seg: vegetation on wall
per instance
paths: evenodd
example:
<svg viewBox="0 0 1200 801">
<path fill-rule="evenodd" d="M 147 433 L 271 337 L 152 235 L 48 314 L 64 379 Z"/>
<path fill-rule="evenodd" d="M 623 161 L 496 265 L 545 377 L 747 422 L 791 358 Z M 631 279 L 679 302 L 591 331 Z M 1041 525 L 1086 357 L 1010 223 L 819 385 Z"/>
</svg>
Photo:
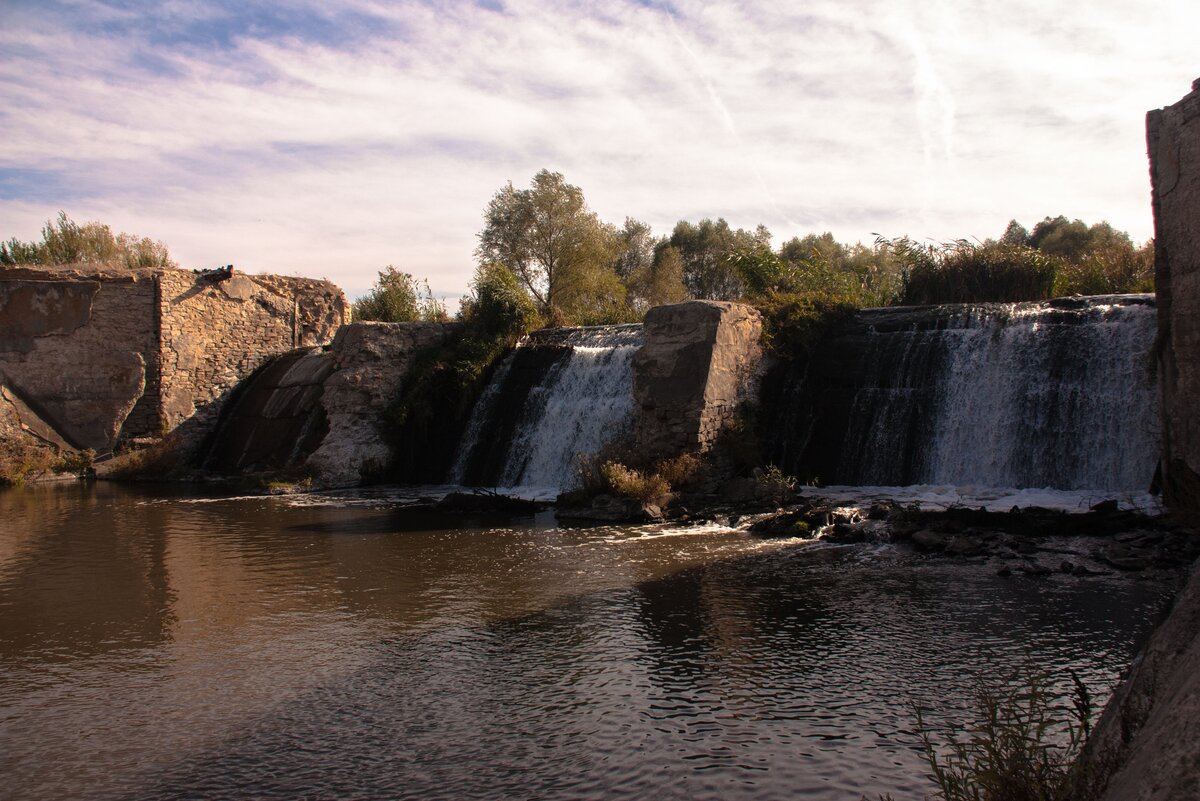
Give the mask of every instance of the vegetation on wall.
<svg viewBox="0 0 1200 801">
<path fill-rule="evenodd" d="M 532 301 L 512 271 L 499 264 L 485 264 L 478 269 L 470 296 L 464 299 L 460 313 L 461 331 L 449 344 L 420 355 L 409 372 L 399 395 L 388 410 L 390 432 L 396 454 L 401 461 L 391 466 L 389 472 L 402 480 L 423 480 L 444 475 L 453 457 L 454 439 L 462 428 L 497 359 L 522 335 L 540 323 L 541 319 Z"/>
<path fill-rule="evenodd" d="M 352 316 L 354 320 L 387 322 L 434 321 L 446 321 L 449 316 L 443 303 L 434 298 L 427 280 L 419 282 L 411 274 L 399 271 L 389 264 L 384 270 L 379 272 L 377 281 L 368 293 L 354 302 L 352 306 Z"/>
<path fill-rule="evenodd" d="M 145 268 L 169 268 L 178 266 L 171 258 L 165 245 L 161 242 L 125 233 L 114 235 L 109 226 L 98 222 L 90 222 L 80 226 L 64 212 L 60 211 L 57 218 L 44 224 L 41 241 L 24 242 L 14 238 L 0 244 L 0 266 L 44 266 L 82 263 L 124 267 L 132 269 Z"/>
</svg>

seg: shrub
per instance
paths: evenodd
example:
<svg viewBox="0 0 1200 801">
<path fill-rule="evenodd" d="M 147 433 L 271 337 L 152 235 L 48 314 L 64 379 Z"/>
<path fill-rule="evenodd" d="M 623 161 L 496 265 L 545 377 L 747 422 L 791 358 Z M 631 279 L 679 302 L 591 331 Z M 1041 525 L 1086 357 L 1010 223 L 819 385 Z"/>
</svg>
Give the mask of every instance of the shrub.
<svg viewBox="0 0 1200 801">
<path fill-rule="evenodd" d="M 702 466 L 701 459 L 694 454 L 685 453 L 678 456 L 660 461 L 654 471 L 660 477 L 672 488 L 678 488 L 688 486 L 696 477 Z"/>
<path fill-rule="evenodd" d="M 974 243 L 964 240 L 936 245 L 923 245 L 905 237 L 890 240 L 878 237 L 876 246 L 891 251 L 903 265 L 901 303 L 909 305 L 952 303 L 1032 301 L 1047 299 L 1053 295 L 1056 277 L 1065 263 L 1059 258 L 1027 246 L 1000 242 Z"/>
<path fill-rule="evenodd" d="M 1090 728 L 1091 700 L 1085 685 L 1072 673 L 1074 692 L 1070 709 L 1062 710 L 1046 686 L 1046 676 L 1033 672 L 1008 691 L 982 688 L 977 691 L 978 717 L 969 727 L 966 740 L 948 734 L 946 746 L 939 748 L 920 711 L 916 710 L 917 722 L 927 762 L 940 792 L 934 797 L 949 801 L 1066 801 L 1079 797 L 1080 776 L 1073 770 L 1075 760 Z"/>
<path fill-rule="evenodd" d="M 94 450 L 90 449 L 79 451 L 74 451 L 62 454 L 58 458 L 53 464 L 51 469 L 56 473 L 70 473 L 82 475 L 91 469 L 96 455 Z"/>
<path fill-rule="evenodd" d="M 656 473 L 645 473 L 625 466 L 616 462 L 604 462 L 600 468 L 600 473 L 611 492 L 617 496 L 633 499 L 643 503 L 649 503 L 662 498 L 671 492 L 671 485 L 661 476 Z"/>
<path fill-rule="evenodd" d="M 755 483 L 755 497 L 775 503 L 782 503 L 791 498 L 795 491 L 798 481 L 795 477 L 784 473 L 778 466 L 771 464 L 764 469 L 756 468 L 752 473 Z"/>
<path fill-rule="evenodd" d="M 31 477 L 51 471 L 55 462 L 55 453 L 50 447 L 43 447 L 17 439 L 0 440 L 0 486 L 7 485 L 21 486 Z"/>
<path fill-rule="evenodd" d="M 399 271 L 389 264 L 384 270 L 379 272 L 377 282 L 367 294 L 353 303 L 352 316 L 356 320 L 389 322 L 440 321 L 448 319 L 444 305 L 433 297 L 428 281 L 418 282 L 411 274 Z"/>
<path fill-rule="evenodd" d="M 109 226 L 98 222 L 91 222 L 80 226 L 61 210 L 56 220 L 47 222 L 43 229 L 41 242 L 22 242 L 14 238 L 5 243 L 0 243 L 0 265 L 56 265 L 77 263 L 120 264 L 129 268 L 168 268 L 177 266 L 171 259 L 165 245 L 157 241 L 124 233 L 114 236 Z"/>
<path fill-rule="evenodd" d="M 783 358 L 801 358 L 807 356 L 815 345 L 832 327 L 850 317 L 861 306 L 853 296 L 846 294 L 828 294 L 817 292 L 793 292 L 789 293 L 772 293 L 756 298 L 753 302 L 764 317 L 763 338 L 764 347 Z"/>
</svg>

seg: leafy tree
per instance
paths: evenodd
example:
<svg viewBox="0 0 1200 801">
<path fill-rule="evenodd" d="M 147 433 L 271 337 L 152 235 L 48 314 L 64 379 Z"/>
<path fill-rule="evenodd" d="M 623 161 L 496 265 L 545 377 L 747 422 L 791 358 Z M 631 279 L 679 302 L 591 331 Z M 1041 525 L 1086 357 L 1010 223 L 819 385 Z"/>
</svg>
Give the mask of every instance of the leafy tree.
<svg viewBox="0 0 1200 801">
<path fill-rule="evenodd" d="M 60 211 L 56 220 L 48 221 L 43 228 L 41 242 L 23 242 L 15 238 L 0 244 L 0 264 L 12 266 L 19 265 L 59 265 L 80 263 L 101 264 L 122 264 L 129 268 L 167 268 L 176 267 L 163 243 L 125 233 L 114 236 L 109 226 L 98 222 L 90 222 L 82 226 L 72 220 L 64 211 Z"/>
<path fill-rule="evenodd" d="M 1063 215 L 1052 219 L 1048 217 L 1034 226 L 1029 238 L 1028 244 L 1042 252 L 1065 259 L 1079 259 L 1089 248 L 1092 239 L 1088 226 L 1081 220 L 1070 221 Z"/>
<path fill-rule="evenodd" d="M 510 341 L 539 324 L 539 318 L 536 308 L 517 277 L 503 264 L 496 262 L 482 265 L 478 269 L 472 286 L 473 294 L 462 301 L 461 317 L 475 333 L 476 339 Z"/>
<path fill-rule="evenodd" d="M 683 261 L 679 250 L 670 245 L 657 249 L 650 264 L 640 268 L 629 277 L 629 305 L 636 311 L 642 313 L 654 306 L 682 302 L 688 298 L 688 293 L 683 281 Z"/>
<path fill-rule="evenodd" d="M 567 183 L 561 173 L 540 170 L 534 177 L 529 189 L 517 190 L 510 183 L 497 192 L 486 208 L 477 254 L 480 264 L 499 262 L 511 270 L 531 294 L 541 311 L 546 314 L 557 308 L 569 313 L 581 310 L 582 295 L 588 287 L 612 288 L 612 283 L 603 272 L 611 272 L 619 247 L 614 227 L 603 224 L 587 206 L 580 188 Z"/>
<path fill-rule="evenodd" d="M 1047 217 L 1037 224 L 1028 238 L 1028 244 L 1043 253 L 1061 259 L 1061 266 L 1056 275 L 1054 290 L 1055 295 L 1082 294 L 1097 294 L 1153 291 L 1154 244 L 1152 239 L 1137 249 L 1127 233 L 1116 229 L 1106 221 L 1089 226 L 1080 219 L 1070 220 L 1061 215 L 1054 218 Z"/>
<path fill-rule="evenodd" d="M 654 261 L 658 240 L 653 236 L 651 227 L 647 224 L 630 217 L 626 217 L 623 228 L 617 231 L 618 245 L 618 253 L 613 268 L 622 281 L 628 283 L 638 272 L 649 269 Z"/>
<path fill-rule="evenodd" d="M 728 258 L 736 251 L 770 245 L 770 232 L 761 224 L 752 232 L 731 228 L 722 217 L 717 220 L 705 219 L 696 224 L 681 220 L 676 225 L 670 237 L 661 247 L 671 246 L 678 250 L 682 259 L 684 284 L 692 296 L 699 299 L 737 299 L 746 292 L 735 265 Z"/>
<path fill-rule="evenodd" d="M 448 319 L 444 305 L 433 297 L 427 280 L 420 283 L 409 273 L 399 271 L 389 264 L 384 270 L 379 272 L 377 281 L 368 293 L 354 302 L 352 312 L 354 319 L 367 321 L 404 322 L 424 320 L 439 321 Z"/>
<path fill-rule="evenodd" d="M 1007 226 L 999 241 L 1004 244 L 1009 245 L 1026 246 L 1030 245 L 1030 234 L 1028 230 L 1015 219 L 1011 219 Z"/>
</svg>

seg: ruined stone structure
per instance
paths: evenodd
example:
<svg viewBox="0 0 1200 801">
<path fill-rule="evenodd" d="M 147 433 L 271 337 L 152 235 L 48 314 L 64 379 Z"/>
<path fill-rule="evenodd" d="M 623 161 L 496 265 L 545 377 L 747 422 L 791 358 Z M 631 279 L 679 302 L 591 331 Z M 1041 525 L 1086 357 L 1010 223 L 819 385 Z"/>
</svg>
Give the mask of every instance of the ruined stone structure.
<svg viewBox="0 0 1200 801">
<path fill-rule="evenodd" d="M 324 382 L 320 401 L 329 430 L 306 463 L 326 485 L 353 485 L 388 465 L 392 455 L 384 430 L 386 409 L 398 394 L 402 383 L 419 354 L 426 349 L 443 344 L 460 330 L 458 325 L 431 322 L 387 323 L 366 322 L 345 326 L 339 332 L 327 355 L 334 363 L 331 374 Z"/>
<path fill-rule="evenodd" d="M 762 317 L 750 306 L 728 302 L 694 301 L 650 309 L 644 320 L 644 344 L 634 359 L 635 440 L 640 452 L 651 458 L 670 457 L 686 451 L 704 453 L 711 449 L 721 431 L 736 421 L 740 405 L 756 391 L 763 354 L 761 345 Z"/>
<path fill-rule="evenodd" d="M 1193 91 L 1176 104 L 1147 114 L 1147 135 L 1153 193 L 1159 330 L 1158 365 L 1163 395 L 1163 456 L 1160 466 L 1164 499 L 1176 514 L 1200 520 L 1200 78 L 1192 84 Z M 1080 766 L 1086 773 L 1091 796 L 1106 801 L 1165 801 L 1200 797 L 1200 590 L 1200 572 L 1194 572 L 1167 619 L 1156 630 L 1132 670 L 1107 705 L 1088 742 Z"/>
<path fill-rule="evenodd" d="M 204 432 L 214 422 L 221 398 L 269 357 L 297 346 L 325 343 L 349 315 L 342 291 L 329 282 L 298 278 L 201 273 L 179 270 L 137 270 L 77 265 L 51 268 L 11 268 L 0 271 L 0 379 L 7 414 L 19 416 L 24 430 L 48 441 L 57 438 L 70 447 L 105 452 L 130 439 L 157 436 L 186 424 L 192 433 Z"/>
<path fill-rule="evenodd" d="M 1159 320 L 1158 369 L 1162 386 L 1164 434 L 1161 475 L 1164 500 L 1174 508 L 1200 517 L 1200 79 L 1196 80 L 1191 93 L 1172 106 L 1147 114 L 1147 135 L 1150 160 L 1155 226 L 1156 280 Z"/>
</svg>

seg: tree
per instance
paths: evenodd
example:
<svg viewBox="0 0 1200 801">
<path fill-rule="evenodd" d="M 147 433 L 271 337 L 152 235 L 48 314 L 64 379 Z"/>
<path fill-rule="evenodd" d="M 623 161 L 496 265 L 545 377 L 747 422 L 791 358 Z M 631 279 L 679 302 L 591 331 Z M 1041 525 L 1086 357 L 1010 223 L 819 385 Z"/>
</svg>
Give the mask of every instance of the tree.
<svg viewBox="0 0 1200 801">
<path fill-rule="evenodd" d="M 622 281 L 628 283 L 638 272 L 650 268 L 654 261 L 656 248 L 658 244 L 649 225 L 630 217 L 626 217 L 623 227 L 617 233 L 619 251 L 613 267 Z"/>
<path fill-rule="evenodd" d="M 688 293 L 683 281 L 683 261 L 679 250 L 668 245 L 657 250 L 650 263 L 639 268 L 631 275 L 627 283 L 629 290 L 628 303 L 636 312 L 643 313 L 651 307 L 682 302 L 688 298 Z"/>
<path fill-rule="evenodd" d="M 671 246 L 679 250 L 683 265 L 683 280 L 690 294 L 698 299 L 736 299 L 742 296 L 745 290 L 736 269 L 729 261 L 729 257 L 737 250 L 770 245 L 770 232 L 760 224 L 753 233 L 741 229 L 733 230 L 723 218 L 715 220 L 705 219 L 696 224 L 681 220 L 676 225 L 669 239 L 661 247 Z"/>
<path fill-rule="evenodd" d="M 114 236 L 109 226 L 98 222 L 90 222 L 82 226 L 74 222 L 64 211 L 60 211 L 56 219 L 44 224 L 41 242 L 23 242 L 15 238 L 0 244 L 0 264 L 12 266 L 19 265 L 59 265 L 81 263 L 114 265 L 120 264 L 131 269 L 177 267 L 163 243 L 125 233 Z"/>
<path fill-rule="evenodd" d="M 352 316 L 357 320 L 391 322 L 405 322 L 423 320 L 439 321 L 448 319 L 444 305 L 433 297 L 427 280 L 419 283 L 411 274 L 399 271 L 390 264 L 384 270 L 379 272 L 377 281 L 368 293 L 353 303 Z"/>
<path fill-rule="evenodd" d="M 618 250 L 617 233 L 613 227 L 603 224 L 587 206 L 580 188 L 567 183 L 562 174 L 542 169 L 534 176 L 529 189 L 517 190 L 510 183 L 497 192 L 487 206 L 476 255 L 481 265 L 496 262 L 503 264 L 518 277 L 545 315 L 557 308 L 568 313 L 578 309 L 584 289 L 589 286 L 611 287 L 612 283 L 604 273 L 611 272 Z"/>
<path fill-rule="evenodd" d="M 1018 246 L 1025 246 L 1030 244 L 1030 234 L 1028 230 L 1015 219 L 1011 219 L 1007 226 L 999 241 L 1004 244 Z"/>
<path fill-rule="evenodd" d="M 508 341 L 517 337 L 534 327 L 538 318 L 537 311 L 518 278 L 503 264 L 497 262 L 482 265 L 478 268 L 472 286 L 473 294 L 462 301 L 461 317 L 484 339 Z"/>
</svg>

